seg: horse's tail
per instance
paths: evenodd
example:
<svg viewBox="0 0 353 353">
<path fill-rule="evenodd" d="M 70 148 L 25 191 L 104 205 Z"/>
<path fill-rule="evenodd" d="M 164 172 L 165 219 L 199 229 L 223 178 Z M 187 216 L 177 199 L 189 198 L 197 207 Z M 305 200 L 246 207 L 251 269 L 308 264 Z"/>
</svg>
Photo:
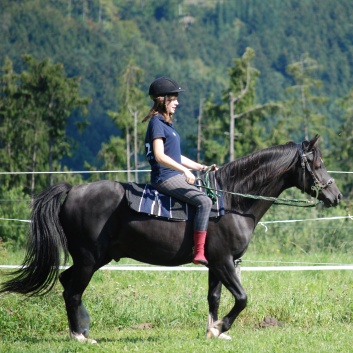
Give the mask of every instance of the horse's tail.
<svg viewBox="0 0 353 353">
<path fill-rule="evenodd" d="M 59 216 L 62 198 L 71 190 L 72 185 L 65 183 L 61 183 L 50 187 L 35 197 L 32 203 L 32 213 L 28 244 L 25 258 L 20 269 L 11 274 L 15 277 L 2 284 L 0 292 L 15 292 L 31 296 L 35 295 L 44 294 L 50 291 L 56 282 L 58 278 L 61 262 L 62 251 L 64 254 L 64 259 L 63 263 L 65 263 L 68 257 L 67 241 L 63 230 L 60 223 Z"/>
</svg>

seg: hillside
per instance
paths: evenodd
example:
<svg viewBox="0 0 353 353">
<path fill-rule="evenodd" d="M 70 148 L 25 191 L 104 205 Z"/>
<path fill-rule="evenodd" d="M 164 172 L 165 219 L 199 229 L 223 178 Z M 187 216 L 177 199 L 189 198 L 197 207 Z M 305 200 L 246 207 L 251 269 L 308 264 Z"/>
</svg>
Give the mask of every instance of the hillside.
<svg viewBox="0 0 353 353">
<path fill-rule="evenodd" d="M 67 134 L 78 139 L 78 148 L 73 157 L 63 160 L 70 168 L 81 169 L 85 161 L 94 164 L 102 142 L 107 141 L 111 135 L 120 133 L 107 114 L 107 110 L 116 110 L 120 107 L 116 94 L 118 79 L 130 60 L 143 69 L 144 79 L 141 88 L 145 93 L 151 80 L 160 75 L 169 75 L 182 84 L 188 91 L 182 97 L 177 124 L 184 140 L 188 134 L 195 133 L 200 98 L 214 94 L 214 101 L 220 100 L 222 92 L 228 85 L 228 68 L 232 66 L 234 59 L 242 55 L 246 47 L 254 48 L 256 55 L 254 66 L 261 72 L 258 83 L 257 94 L 259 102 L 284 99 L 284 90 L 293 80 L 285 71 L 288 64 L 298 61 L 304 53 L 308 53 L 321 66 L 317 76 L 324 82 L 323 91 L 330 99 L 329 108 L 337 97 L 345 96 L 353 86 L 353 27 L 351 23 L 353 8 L 349 0 L 332 1 L 296 0 L 225 0 L 221 1 L 173 0 L 93 0 L 52 0 L 2 0 L 0 7 L 1 40 L 0 45 L 0 63 L 8 55 L 14 63 L 16 70 L 21 71 L 21 55 L 28 53 L 39 59 L 48 58 L 57 63 L 63 63 L 68 76 L 82 76 L 82 94 L 92 98 L 89 115 L 90 125 L 83 134 L 78 134 L 71 123 Z M 150 104 L 146 93 L 146 106 Z M 340 119 L 333 115 L 330 119 Z"/>
</svg>

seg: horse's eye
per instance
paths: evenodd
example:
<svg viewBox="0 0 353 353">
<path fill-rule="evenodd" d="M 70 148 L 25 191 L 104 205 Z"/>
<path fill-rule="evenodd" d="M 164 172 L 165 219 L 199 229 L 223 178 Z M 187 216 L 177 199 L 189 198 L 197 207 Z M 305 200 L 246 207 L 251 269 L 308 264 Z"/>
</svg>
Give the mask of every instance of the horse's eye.
<svg viewBox="0 0 353 353">
<path fill-rule="evenodd" d="M 321 169 L 323 165 L 321 162 L 323 161 L 319 160 L 314 163 L 314 168 L 317 169 Z"/>
</svg>

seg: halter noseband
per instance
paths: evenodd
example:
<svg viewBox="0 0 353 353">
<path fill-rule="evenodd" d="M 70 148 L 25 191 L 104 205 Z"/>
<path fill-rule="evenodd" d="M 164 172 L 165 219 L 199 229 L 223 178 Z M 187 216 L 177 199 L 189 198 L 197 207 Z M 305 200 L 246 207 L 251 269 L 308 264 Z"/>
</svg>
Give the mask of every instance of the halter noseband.
<svg viewBox="0 0 353 353">
<path fill-rule="evenodd" d="M 329 180 L 325 183 L 320 182 L 316 176 L 315 175 L 311 168 L 307 158 L 307 154 L 313 153 L 312 151 L 307 153 L 306 155 L 303 150 L 302 143 L 297 143 L 297 147 L 299 155 L 301 161 L 301 165 L 303 170 L 304 178 L 303 177 L 304 183 L 304 191 L 305 189 L 305 171 L 307 170 L 310 174 L 312 177 L 314 181 L 314 185 L 311 186 L 311 189 L 316 192 L 316 198 L 318 197 L 318 193 L 322 190 L 333 184 L 335 182 L 333 178 L 327 179 Z"/>
</svg>

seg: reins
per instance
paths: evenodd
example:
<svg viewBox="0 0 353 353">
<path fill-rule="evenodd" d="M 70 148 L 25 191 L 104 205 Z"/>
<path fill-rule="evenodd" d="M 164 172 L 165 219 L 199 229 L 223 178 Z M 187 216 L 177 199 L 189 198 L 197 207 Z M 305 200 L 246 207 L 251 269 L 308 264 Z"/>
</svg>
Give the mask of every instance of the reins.
<svg viewBox="0 0 353 353">
<path fill-rule="evenodd" d="M 196 178 L 197 181 L 201 181 L 201 185 L 197 185 L 205 189 L 206 189 L 206 193 L 208 197 L 210 197 L 214 204 L 220 196 L 217 192 L 225 193 L 229 194 L 243 197 L 248 198 L 261 200 L 274 202 L 274 205 L 282 205 L 298 207 L 314 207 L 322 201 L 316 199 L 317 203 L 311 200 L 289 199 L 270 197 L 261 196 L 257 196 L 249 194 L 245 194 L 234 192 L 232 192 L 220 189 L 211 188 L 208 180 L 208 184 L 200 178 Z M 205 174 L 210 172 L 205 171 Z"/>
<path fill-rule="evenodd" d="M 312 177 L 314 181 L 314 185 L 310 188 L 316 193 L 315 200 L 291 199 L 279 198 L 273 197 L 257 196 L 249 194 L 244 194 L 220 189 L 212 188 L 210 183 L 209 174 L 212 168 L 212 166 L 208 168 L 205 172 L 204 179 L 198 178 L 195 180 L 201 183 L 198 186 L 205 189 L 208 197 L 215 203 L 220 196 L 218 193 L 220 192 L 247 198 L 268 201 L 273 202 L 274 205 L 281 205 L 299 207 L 314 207 L 322 202 L 318 200 L 318 196 L 319 192 L 334 183 L 334 179 L 330 179 L 324 184 L 319 181 L 314 174 L 307 159 L 307 155 L 303 152 L 302 143 L 298 143 L 297 147 L 303 170 L 304 176 L 304 183 L 305 181 L 305 169 L 309 172 Z M 305 183 L 304 185 L 304 191 L 305 189 Z"/>
<path fill-rule="evenodd" d="M 209 174 L 213 167 L 211 166 L 209 167 L 208 167 L 204 174 L 204 179 L 198 178 L 196 178 L 195 182 L 198 181 L 202 184 L 201 185 L 199 184 L 198 186 L 203 188 L 206 189 L 206 195 L 212 200 L 213 204 L 216 203 L 217 199 L 221 196 L 216 192 L 224 192 L 223 190 L 211 188 L 210 184 L 209 175 Z"/>
</svg>

